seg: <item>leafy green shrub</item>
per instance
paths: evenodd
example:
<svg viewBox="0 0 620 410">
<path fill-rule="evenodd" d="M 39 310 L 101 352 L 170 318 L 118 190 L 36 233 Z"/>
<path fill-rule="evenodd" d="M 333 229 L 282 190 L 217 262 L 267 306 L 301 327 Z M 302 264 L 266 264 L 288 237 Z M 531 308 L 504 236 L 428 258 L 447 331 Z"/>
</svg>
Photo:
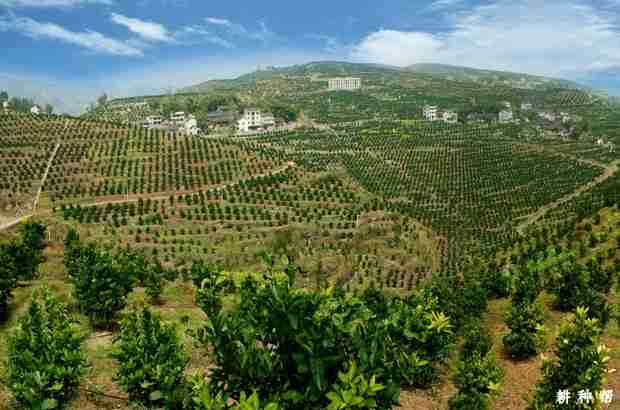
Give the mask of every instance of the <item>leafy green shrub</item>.
<svg viewBox="0 0 620 410">
<path fill-rule="evenodd" d="M 491 350 L 493 343 L 491 338 L 487 331 L 481 325 L 480 321 L 475 321 L 475 320 L 468 323 L 464 326 L 463 335 L 464 341 L 461 350 L 461 355 L 466 358 L 470 357 L 477 353 L 484 356 Z"/>
<path fill-rule="evenodd" d="M 593 401 L 583 408 L 600 408 L 600 399 L 595 393 L 600 392 L 603 388 L 606 378 L 608 357 L 608 349 L 599 344 L 602 330 L 598 319 L 589 317 L 587 308 L 577 307 L 574 317 L 560 327 L 560 331 L 556 340 L 555 359 L 545 359 L 542 366 L 543 379 L 537 386 L 534 399 L 530 407 L 534 409 L 560 408 L 556 401 L 558 391 L 567 390 L 574 395 L 581 390 L 588 390 L 594 394 Z"/>
<path fill-rule="evenodd" d="M 152 303 L 157 304 L 161 302 L 160 298 L 163 291 L 165 279 L 165 272 L 163 268 L 160 264 L 152 264 L 148 266 L 144 281 L 145 287 L 145 292 L 147 296 L 148 296 Z"/>
<path fill-rule="evenodd" d="M 401 383 L 425 385 L 436 379 L 437 366 L 446 360 L 453 341 L 450 320 L 439 311 L 437 299 L 427 294 L 417 293 L 406 300 L 385 298 L 382 306 L 368 305 L 361 299 L 347 294 L 340 290 L 328 289 L 318 292 L 293 288 L 287 274 L 271 274 L 259 279 L 248 275 L 238 287 L 237 304 L 226 311 L 209 311 L 209 306 L 221 305 L 221 297 L 227 291 L 222 286 L 211 295 L 217 301 L 204 308 L 209 316 L 206 326 L 197 332 L 196 338 L 211 349 L 215 366 L 211 374 L 213 391 L 238 400 L 242 391 L 256 391 L 262 400 L 276 400 L 285 407 L 302 408 L 325 408 L 329 403 L 326 395 L 348 363 L 355 360 L 362 374 L 374 376 L 385 388 L 378 393 L 376 399 L 379 408 L 388 408 L 397 402 Z"/>
<path fill-rule="evenodd" d="M 338 382 L 332 386 L 332 391 L 326 394 L 330 402 L 326 410 L 363 409 L 376 409 L 378 405 L 374 397 L 385 387 L 375 381 L 375 376 L 371 376 L 369 380 L 360 372 L 354 362 L 350 362 L 346 372 L 339 372 L 338 377 Z"/>
<path fill-rule="evenodd" d="M 100 327 L 109 326 L 113 321 L 117 313 L 125 307 L 127 294 L 132 290 L 133 279 L 116 267 L 114 259 L 108 252 L 99 249 L 93 244 L 82 244 L 75 242 L 72 245 L 72 257 L 77 259 L 69 259 L 66 270 L 74 287 L 74 295 L 82 312 L 89 317 L 93 325 Z"/>
<path fill-rule="evenodd" d="M 526 267 L 522 267 L 515 277 L 510 309 L 505 320 L 511 331 L 503 337 L 503 344 L 513 358 L 522 359 L 535 355 L 544 345 L 545 340 L 544 311 L 542 306 L 537 300 L 541 287 L 539 273 L 535 266 L 531 264 Z"/>
<path fill-rule="evenodd" d="M 228 401 L 221 392 L 214 394 L 211 390 L 209 385 L 203 376 L 197 375 L 193 375 L 189 381 L 191 392 L 189 396 L 189 400 L 184 407 L 185 410 L 273 410 L 280 410 L 280 407 L 275 403 L 269 403 L 262 406 L 258 395 L 255 391 L 249 398 L 243 391 L 240 395 L 239 401 L 235 404 L 228 406 Z"/>
<path fill-rule="evenodd" d="M 25 280 L 30 280 L 36 277 L 38 267 L 43 260 L 44 236 L 46 230 L 46 226 L 33 222 L 27 222 L 19 225 L 19 232 L 20 236 L 17 243 L 19 251 L 17 255 L 17 261 L 19 274 L 19 278 Z"/>
<path fill-rule="evenodd" d="M 174 326 L 165 324 L 146 308 L 141 312 L 132 312 L 122 321 L 120 335 L 114 340 L 119 350 L 112 355 L 120 363 L 116 378 L 119 384 L 128 392 L 130 401 L 146 405 L 164 405 L 170 408 L 178 399 L 175 394 L 182 385 L 183 373 L 188 363 L 188 359 L 182 348 Z"/>
<path fill-rule="evenodd" d="M 563 263 L 550 279 L 552 284 L 551 290 L 556 297 L 555 303 L 558 308 L 565 311 L 573 310 L 578 306 L 588 307 L 588 314 L 599 319 L 599 325 L 604 327 L 608 323 L 610 315 L 610 307 L 607 303 L 603 294 L 596 289 L 604 285 L 596 283 L 587 267 L 577 264 L 573 256 L 570 260 Z"/>
<path fill-rule="evenodd" d="M 18 402 L 27 408 L 44 410 L 60 407 L 67 402 L 79 384 L 80 378 L 85 370 L 86 362 L 85 355 L 81 352 L 80 340 L 67 312 L 67 308 L 46 290 L 43 295 L 43 305 L 39 303 L 37 295 L 33 295 L 30 307 L 20 320 L 20 325 L 10 337 L 8 343 L 7 384 L 14 394 Z"/>
<path fill-rule="evenodd" d="M 14 289 L 17 283 L 17 277 L 18 275 L 16 257 L 18 250 L 16 245 L 12 243 L 7 243 L 5 244 L 0 244 L 0 322 L 4 321 L 8 318 L 9 304 L 13 289 Z"/>
<path fill-rule="evenodd" d="M 537 302 L 532 304 L 528 303 L 513 303 L 507 315 L 506 322 L 511 331 L 503 337 L 504 346 L 512 357 L 518 359 L 523 359 L 533 356 L 545 346 L 544 310 L 541 304 Z"/>
<path fill-rule="evenodd" d="M 502 370 L 497 364 L 496 360 L 493 354 L 489 353 L 482 355 L 478 352 L 474 352 L 469 358 L 462 357 L 457 364 L 457 370 L 454 378 L 454 382 L 459 391 L 449 400 L 449 408 L 452 410 L 485 410 L 490 408 L 490 401 L 492 396 L 498 389 L 503 376 Z"/>
</svg>

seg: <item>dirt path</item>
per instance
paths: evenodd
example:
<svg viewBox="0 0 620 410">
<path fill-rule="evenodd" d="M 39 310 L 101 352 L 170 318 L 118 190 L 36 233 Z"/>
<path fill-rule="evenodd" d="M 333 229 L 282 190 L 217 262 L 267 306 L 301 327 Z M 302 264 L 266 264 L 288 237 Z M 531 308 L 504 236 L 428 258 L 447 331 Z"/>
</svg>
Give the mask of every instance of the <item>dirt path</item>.
<svg viewBox="0 0 620 410">
<path fill-rule="evenodd" d="M 36 211 L 39 202 L 40 196 L 44 186 L 47 177 L 53 163 L 53 161 L 55 157 L 60 146 L 60 143 L 57 143 L 48 161 L 48 163 L 46 169 L 40 182 L 40 185 L 37 191 L 37 192 L 33 205 L 33 211 Z"/>
<path fill-rule="evenodd" d="M 516 229 L 519 234 L 523 235 L 525 229 L 530 225 L 534 223 L 544 216 L 548 212 L 573 199 L 583 193 L 602 183 L 619 171 L 620 160 L 616 160 L 608 166 L 602 164 L 595 161 L 588 161 L 590 164 L 604 167 L 605 171 L 599 176 L 590 182 L 578 188 L 573 192 L 555 201 L 545 205 L 540 208 L 535 212 L 527 217 L 523 222 L 517 225 Z"/>
</svg>

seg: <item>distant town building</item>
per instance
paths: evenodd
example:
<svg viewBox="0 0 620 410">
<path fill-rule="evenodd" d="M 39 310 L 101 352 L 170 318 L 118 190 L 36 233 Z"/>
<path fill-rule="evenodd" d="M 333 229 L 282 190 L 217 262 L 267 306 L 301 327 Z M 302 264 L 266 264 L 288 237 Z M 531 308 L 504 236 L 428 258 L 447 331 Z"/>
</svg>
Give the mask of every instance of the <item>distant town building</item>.
<svg viewBox="0 0 620 410">
<path fill-rule="evenodd" d="M 450 124 L 454 124 L 458 122 L 458 115 L 456 112 L 450 111 L 444 111 L 442 115 L 442 120 L 446 123 Z"/>
<path fill-rule="evenodd" d="M 238 122 L 238 129 L 243 132 L 247 132 L 253 129 L 259 128 L 263 126 L 261 112 L 256 108 L 248 108 L 244 110 L 242 118 Z"/>
<path fill-rule="evenodd" d="M 438 108 L 439 107 L 435 106 L 426 105 L 423 109 L 423 115 L 425 119 L 429 121 L 433 121 L 437 120 L 438 116 L 437 117 L 438 112 Z"/>
<path fill-rule="evenodd" d="M 154 128 L 159 127 L 162 125 L 163 119 L 162 117 L 157 115 L 152 115 L 154 116 L 148 116 L 145 120 L 143 124 L 144 128 Z"/>
<path fill-rule="evenodd" d="M 275 118 L 273 114 L 268 112 L 262 114 L 262 126 L 266 128 L 269 127 L 275 126 Z"/>
<path fill-rule="evenodd" d="M 511 110 L 503 110 L 499 112 L 498 116 L 499 122 L 503 123 L 512 121 L 513 119 L 513 114 Z"/>
<path fill-rule="evenodd" d="M 170 120 L 176 125 L 182 125 L 184 124 L 186 120 L 186 116 L 185 112 L 180 111 L 182 112 L 176 112 L 172 114 L 171 115 Z"/>
<path fill-rule="evenodd" d="M 355 90 L 361 88 L 361 78 L 345 77 L 335 78 L 328 79 L 328 90 Z"/>
<path fill-rule="evenodd" d="M 184 132 L 188 135 L 196 136 L 199 132 L 200 131 L 197 125 L 197 123 L 196 119 L 192 116 L 190 116 L 188 120 L 185 122 L 184 127 Z"/>
<path fill-rule="evenodd" d="M 235 113 L 231 110 L 221 106 L 214 111 L 208 112 L 207 116 L 207 120 L 210 125 L 219 125 L 228 124 L 232 123 L 235 119 Z"/>
<path fill-rule="evenodd" d="M 35 105 L 31 108 L 30 112 L 35 115 L 39 115 L 41 112 L 41 108 L 37 105 Z"/>
<path fill-rule="evenodd" d="M 532 110 L 533 107 L 531 103 L 522 103 L 521 106 L 521 110 L 525 111 Z"/>
</svg>

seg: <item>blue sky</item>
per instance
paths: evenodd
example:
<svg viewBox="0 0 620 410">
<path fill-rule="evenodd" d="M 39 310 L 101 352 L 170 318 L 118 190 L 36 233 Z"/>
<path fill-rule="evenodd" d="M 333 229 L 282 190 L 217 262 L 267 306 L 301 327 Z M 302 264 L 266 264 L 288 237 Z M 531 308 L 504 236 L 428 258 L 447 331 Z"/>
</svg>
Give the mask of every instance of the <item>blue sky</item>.
<svg viewBox="0 0 620 410">
<path fill-rule="evenodd" d="M 0 89 L 8 89 L 11 94 L 35 97 L 42 102 L 52 102 L 62 111 L 77 112 L 104 90 L 113 96 L 156 93 L 215 78 L 228 78 L 254 69 L 259 65 L 286 65 L 324 59 L 382 63 L 402 66 L 420 62 L 435 62 L 524 72 L 584 81 L 617 93 L 620 89 L 620 0 L 484 0 L 440 0 L 430 1 L 396 0 L 373 1 L 353 0 L 274 1 L 134 0 L 0 0 Z"/>
</svg>

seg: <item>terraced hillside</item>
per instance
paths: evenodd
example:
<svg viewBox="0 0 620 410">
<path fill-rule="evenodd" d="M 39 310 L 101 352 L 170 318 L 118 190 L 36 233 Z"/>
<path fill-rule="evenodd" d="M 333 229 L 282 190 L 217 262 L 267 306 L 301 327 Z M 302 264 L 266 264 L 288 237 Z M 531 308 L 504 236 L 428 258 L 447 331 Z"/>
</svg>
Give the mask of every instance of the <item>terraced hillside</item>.
<svg viewBox="0 0 620 410">
<path fill-rule="evenodd" d="M 77 227 L 89 238 L 115 246 L 127 245 L 144 250 L 148 256 L 170 264 L 185 265 L 200 257 L 207 257 L 230 269 L 260 266 L 261 259 L 255 255 L 283 239 L 310 279 L 329 271 L 330 279 L 362 286 L 375 286 L 410 289 L 439 267 L 439 255 L 446 241 L 414 219 L 382 205 L 382 197 L 369 192 L 346 173 L 307 168 L 272 151 L 259 149 L 233 141 L 185 137 L 104 123 L 52 117 L 47 118 L 13 115 L 0 118 L 7 130 L 0 141 L 0 154 L 11 160 L 3 169 L 7 182 L 3 186 L 3 197 L 12 199 L 2 208 L 6 223 L 21 209 L 20 215 L 44 215 L 53 226 L 52 234 L 60 238 L 71 225 Z M 36 192 L 42 187 L 37 209 L 33 209 Z M 50 168 L 44 182 L 42 177 L 49 162 Z"/>
<path fill-rule="evenodd" d="M 427 123 L 383 121 L 336 127 L 322 130 L 312 130 L 256 136 L 245 141 L 252 146 L 270 150 L 311 169 L 342 168 L 369 191 L 383 198 L 385 207 L 416 219 L 450 241 L 448 260 L 456 263 L 464 246 L 477 248 L 484 253 L 488 253 L 515 240 L 519 236 L 517 228 L 546 206 L 591 188 L 598 189 L 614 182 L 617 169 L 613 166 L 581 159 L 578 152 L 568 152 L 544 141 L 526 143 L 510 137 L 509 128 L 502 126 L 431 126 Z"/>
</svg>

